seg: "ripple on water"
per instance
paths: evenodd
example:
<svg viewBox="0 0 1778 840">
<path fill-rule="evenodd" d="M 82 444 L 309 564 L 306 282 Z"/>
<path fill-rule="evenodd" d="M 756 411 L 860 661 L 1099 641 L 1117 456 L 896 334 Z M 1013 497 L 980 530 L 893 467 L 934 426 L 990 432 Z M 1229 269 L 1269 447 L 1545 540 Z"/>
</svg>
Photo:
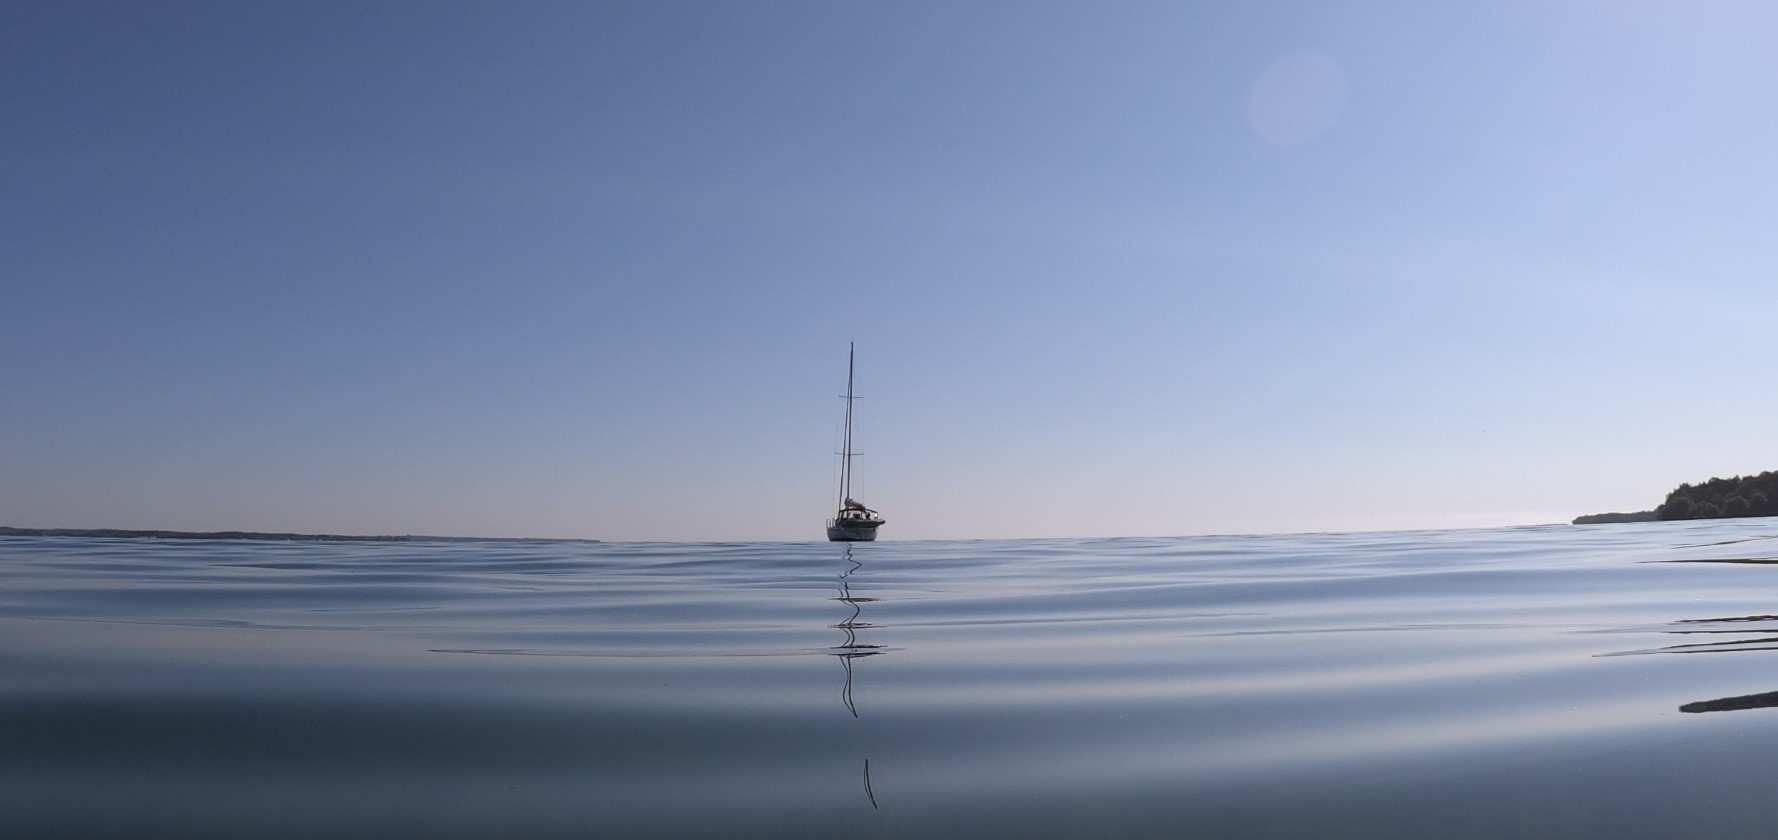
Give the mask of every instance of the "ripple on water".
<svg viewBox="0 0 1778 840">
<path fill-rule="evenodd" d="M 1778 531 L 1759 521 L 1396 533 L 868 544 L 301 543 L 0 537 L 0 812 L 23 835 L 100 836 L 785 836 L 856 832 L 880 836 L 1602 836 L 1771 836 L 1778 816 L 1761 784 L 1778 762 L 1778 623 L 1778 564 L 1762 548 Z"/>
</svg>

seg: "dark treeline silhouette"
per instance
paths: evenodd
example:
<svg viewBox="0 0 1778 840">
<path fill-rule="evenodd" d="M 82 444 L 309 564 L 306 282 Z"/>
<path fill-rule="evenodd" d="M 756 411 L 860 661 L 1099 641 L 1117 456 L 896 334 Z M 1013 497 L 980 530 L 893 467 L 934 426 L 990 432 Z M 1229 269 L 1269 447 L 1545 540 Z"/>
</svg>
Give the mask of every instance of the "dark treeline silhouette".
<svg viewBox="0 0 1778 840">
<path fill-rule="evenodd" d="M 1671 492 L 1664 503 L 1656 509 L 1658 519 L 1665 520 L 1703 519 L 1778 515 L 1778 471 L 1767 471 L 1754 476 L 1709 479 L 1699 484 L 1683 484 Z"/>
<path fill-rule="evenodd" d="M 1604 524 L 1638 522 L 1653 521 L 1657 519 L 1657 512 L 1653 510 L 1632 512 L 1615 512 L 1585 515 L 1579 516 L 1573 520 L 1573 524 L 1581 525 L 1586 524 Z"/>
</svg>

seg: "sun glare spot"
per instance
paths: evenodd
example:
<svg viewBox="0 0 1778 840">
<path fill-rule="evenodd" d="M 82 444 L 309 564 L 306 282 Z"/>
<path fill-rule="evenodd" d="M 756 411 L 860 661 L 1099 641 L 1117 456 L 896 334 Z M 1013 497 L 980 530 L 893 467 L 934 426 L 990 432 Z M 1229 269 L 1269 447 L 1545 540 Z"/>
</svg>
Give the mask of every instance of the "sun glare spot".
<svg viewBox="0 0 1778 840">
<path fill-rule="evenodd" d="M 1329 129 L 1339 117 L 1345 98 L 1345 80 L 1339 65 L 1327 56 L 1317 53 L 1302 53 L 1285 57 L 1272 63 L 1254 83 L 1248 101 L 1248 115 L 1252 128 L 1264 141 L 1277 146 L 1295 146 L 1307 144 Z"/>
</svg>

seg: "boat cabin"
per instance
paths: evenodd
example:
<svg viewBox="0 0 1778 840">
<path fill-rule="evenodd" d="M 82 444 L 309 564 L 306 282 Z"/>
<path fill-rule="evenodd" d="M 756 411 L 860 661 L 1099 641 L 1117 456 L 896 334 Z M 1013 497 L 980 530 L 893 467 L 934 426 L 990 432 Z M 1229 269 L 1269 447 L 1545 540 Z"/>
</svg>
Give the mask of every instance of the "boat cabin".
<svg viewBox="0 0 1778 840">
<path fill-rule="evenodd" d="M 867 508 L 858 501 L 847 498 L 836 516 L 836 522 L 843 523 L 853 523 L 882 522 L 880 516 L 874 511 Z"/>
</svg>

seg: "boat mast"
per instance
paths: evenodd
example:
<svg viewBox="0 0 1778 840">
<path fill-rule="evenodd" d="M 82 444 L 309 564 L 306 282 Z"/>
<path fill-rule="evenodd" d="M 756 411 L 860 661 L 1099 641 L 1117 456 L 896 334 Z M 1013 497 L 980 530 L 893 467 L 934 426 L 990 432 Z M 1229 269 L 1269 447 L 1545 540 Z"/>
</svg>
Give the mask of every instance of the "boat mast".
<svg viewBox="0 0 1778 840">
<path fill-rule="evenodd" d="M 848 382 L 846 398 L 846 409 L 844 430 L 841 487 L 841 507 L 850 499 L 850 485 L 852 450 L 852 432 L 855 348 L 855 343 L 849 343 L 848 368 Z"/>
</svg>

